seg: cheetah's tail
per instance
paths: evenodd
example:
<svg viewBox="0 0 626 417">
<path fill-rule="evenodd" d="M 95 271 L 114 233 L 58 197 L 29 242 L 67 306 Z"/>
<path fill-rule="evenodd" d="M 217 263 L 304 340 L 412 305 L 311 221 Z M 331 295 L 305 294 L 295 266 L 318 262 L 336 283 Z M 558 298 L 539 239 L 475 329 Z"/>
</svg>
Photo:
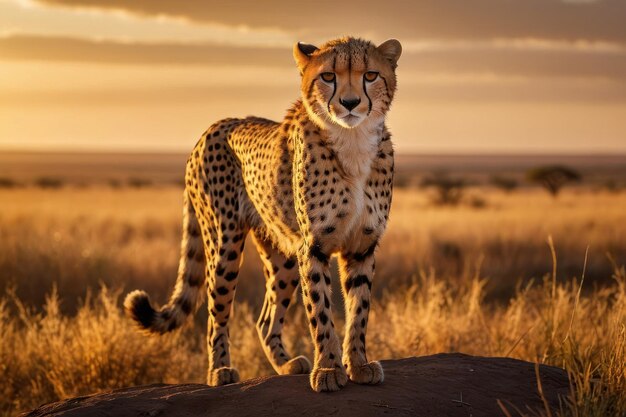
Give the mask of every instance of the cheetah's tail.
<svg viewBox="0 0 626 417">
<path fill-rule="evenodd" d="M 168 303 L 156 310 L 150 301 L 149 295 L 145 291 L 137 290 L 133 291 L 126 296 L 124 306 L 127 313 L 142 329 L 152 333 L 165 333 L 180 327 L 186 320 L 188 316 L 202 304 L 204 296 L 205 274 L 206 264 L 200 227 L 195 212 L 186 192 L 184 196 L 183 223 L 183 236 L 181 244 L 181 254 L 177 279 L 173 293 Z"/>
</svg>

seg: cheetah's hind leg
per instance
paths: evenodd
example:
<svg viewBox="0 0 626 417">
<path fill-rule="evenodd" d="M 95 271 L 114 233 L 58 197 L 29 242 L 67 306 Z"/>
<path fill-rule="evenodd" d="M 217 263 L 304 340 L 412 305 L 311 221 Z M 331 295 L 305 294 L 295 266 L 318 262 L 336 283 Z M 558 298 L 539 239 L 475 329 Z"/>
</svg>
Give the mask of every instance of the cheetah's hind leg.
<svg viewBox="0 0 626 417">
<path fill-rule="evenodd" d="M 207 378 L 208 385 L 217 386 L 239 382 L 239 372 L 231 366 L 230 361 L 228 321 L 232 311 L 232 305 L 234 298 L 245 239 L 245 233 L 238 231 L 234 231 L 228 241 L 224 239 L 215 243 L 214 239 L 206 250 L 212 254 L 211 261 L 207 263 L 208 303 L 209 310 L 207 336 L 207 348 L 209 363 Z"/>
</svg>

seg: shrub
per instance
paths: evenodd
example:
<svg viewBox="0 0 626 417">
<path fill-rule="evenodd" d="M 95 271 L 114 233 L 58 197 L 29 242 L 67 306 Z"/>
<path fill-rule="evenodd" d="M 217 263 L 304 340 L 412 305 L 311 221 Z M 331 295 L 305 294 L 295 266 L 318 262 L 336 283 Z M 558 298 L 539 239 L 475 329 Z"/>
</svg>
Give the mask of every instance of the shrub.
<svg viewBox="0 0 626 417">
<path fill-rule="evenodd" d="M 107 181 L 109 187 L 116 189 L 117 189 L 121 188 L 122 184 L 122 183 L 119 179 L 113 178 L 112 178 Z"/>
<path fill-rule="evenodd" d="M 0 177 L 0 188 L 13 188 L 18 186 L 18 183 L 14 180 L 12 178 L 4 177 Z"/>
<path fill-rule="evenodd" d="M 142 188 L 147 187 L 152 185 L 152 181 L 148 179 L 135 177 L 130 177 L 127 181 L 128 186 L 136 188 Z"/>
<path fill-rule="evenodd" d="M 467 185 L 467 182 L 462 178 L 451 177 L 445 173 L 439 172 L 423 178 L 421 184 L 422 187 L 430 187 L 435 189 L 436 193 L 434 200 L 435 204 L 446 205 L 458 205 L 463 196 L 464 189 Z"/>
<path fill-rule="evenodd" d="M 613 179 L 609 179 L 604 182 L 604 188 L 608 191 L 613 193 L 617 193 L 621 191 L 621 187 L 619 183 L 615 180 Z"/>
<path fill-rule="evenodd" d="M 505 192 L 509 193 L 515 190 L 519 185 L 518 181 L 515 178 L 496 175 L 491 177 L 489 181 L 491 185 Z"/>
<path fill-rule="evenodd" d="M 554 166 L 549 166 L 539 167 L 531 170 L 526 174 L 529 181 L 540 184 L 555 198 L 563 187 L 568 183 L 581 181 L 582 177 L 578 172 L 568 167 L 556 165 Z"/>
<path fill-rule="evenodd" d="M 410 175 L 404 174 L 400 174 L 396 173 L 394 176 L 393 181 L 394 188 L 409 188 L 412 184 L 412 178 Z"/>
<path fill-rule="evenodd" d="M 56 189 L 60 188 L 64 186 L 64 182 L 62 179 L 54 177 L 41 177 L 35 180 L 35 185 L 40 188 L 49 189 Z"/>
<path fill-rule="evenodd" d="M 473 195 L 468 198 L 467 203 L 469 206 L 475 209 L 482 209 L 487 207 L 488 205 L 487 201 L 484 197 L 477 195 Z"/>
</svg>

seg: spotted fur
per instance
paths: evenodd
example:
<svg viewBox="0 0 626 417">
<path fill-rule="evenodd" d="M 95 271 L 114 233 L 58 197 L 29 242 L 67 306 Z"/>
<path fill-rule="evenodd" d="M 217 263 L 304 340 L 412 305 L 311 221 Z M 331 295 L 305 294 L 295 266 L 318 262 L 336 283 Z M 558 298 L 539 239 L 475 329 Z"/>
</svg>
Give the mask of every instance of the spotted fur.
<svg viewBox="0 0 626 417">
<path fill-rule="evenodd" d="M 302 98 L 291 107 L 281 123 L 254 117 L 221 120 L 209 128 L 196 145 L 187 163 L 181 260 L 176 287 L 169 302 L 158 310 L 153 307 L 146 293 L 140 291 L 130 292 L 125 301 L 126 310 L 141 327 L 151 332 L 164 333 L 179 327 L 202 302 L 204 292 L 208 294 L 209 317 L 207 343 L 209 357 L 208 384 L 219 385 L 235 382 L 240 378 L 230 362 L 228 325 L 246 236 L 251 232 L 263 262 L 266 281 L 266 296 L 256 327 L 265 352 L 276 371 L 281 374 L 310 373 L 311 387 L 317 391 L 337 391 L 350 379 L 356 383 L 375 384 L 384 380 L 380 363 L 367 361 L 365 342 L 376 246 L 386 226 L 392 197 L 393 149 L 385 121 L 396 87 L 395 69 L 402 49 L 398 41 L 390 40 L 377 47 L 368 41 L 352 38 L 341 38 L 327 43 L 320 48 L 300 43 L 294 47 L 294 56 L 302 77 Z M 315 347 L 313 367 L 303 355 L 292 359 L 281 342 L 285 314 L 300 283 L 302 288 L 304 303 Z M 346 327 L 342 346 L 335 332 L 331 309 L 329 258 L 338 255 L 342 289 L 346 306 Z"/>
</svg>

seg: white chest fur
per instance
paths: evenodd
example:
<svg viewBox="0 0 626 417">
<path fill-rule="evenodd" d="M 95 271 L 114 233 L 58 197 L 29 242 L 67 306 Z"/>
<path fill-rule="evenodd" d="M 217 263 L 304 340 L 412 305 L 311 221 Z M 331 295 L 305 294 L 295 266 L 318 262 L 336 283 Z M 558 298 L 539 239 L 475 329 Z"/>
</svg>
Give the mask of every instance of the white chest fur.
<svg viewBox="0 0 626 417">
<path fill-rule="evenodd" d="M 361 219 L 365 201 L 365 184 L 370 174 L 373 161 L 376 156 L 379 141 L 382 135 L 383 124 L 369 125 L 364 123 L 352 129 L 337 128 L 329 131 L 328 144 L 335 153 L 337 161 L 342 171 L 342 176 L 348 185 L 355 204 L 355 209 L 351 216 L 355 223 Z"/>
</svg>

